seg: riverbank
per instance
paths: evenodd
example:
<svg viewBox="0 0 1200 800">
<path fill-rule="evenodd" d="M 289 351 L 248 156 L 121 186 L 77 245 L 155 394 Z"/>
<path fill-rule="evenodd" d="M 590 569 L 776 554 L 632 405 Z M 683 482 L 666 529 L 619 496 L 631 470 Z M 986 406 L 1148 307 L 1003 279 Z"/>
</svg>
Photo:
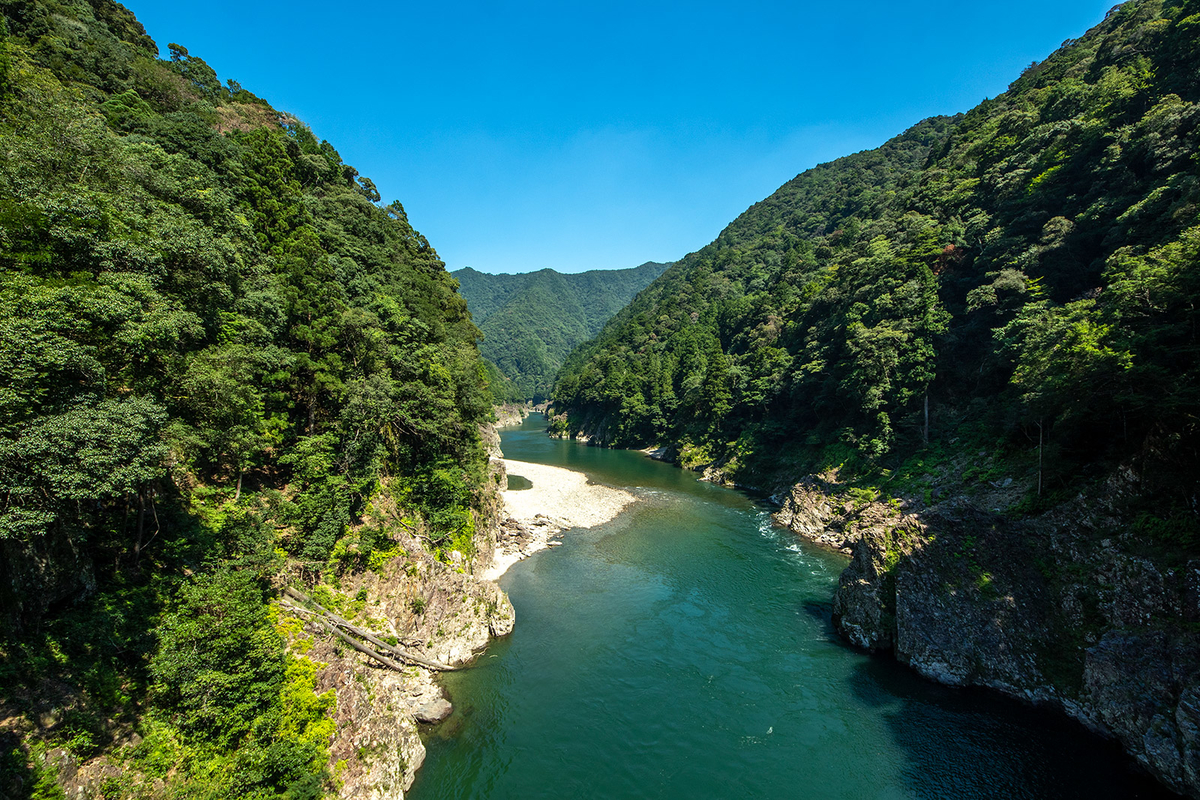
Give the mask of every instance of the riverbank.
<svg viewBox="0 0 1200 800">
<path fill-rule="evenodd" d="M 496 418 L 495 427 L 500 428 L 520 426 L 528 416 L 534 413 L 544 413 L 548 404 L 544 402 L 535 405 L 531 401 L 523 404 L 509 403 L 493 406 L 493 412 Z"/>
<path fill-rule="evenodd" d="M 584 473 L 558 467 L 504 459 L 507 475 L 525 478 L 532 486 L 526 489 L 507 489 L 501 493 L 506 519 L 496 548 L 492 566 L 484 574 L 485 579 L 496 580 L 514 563 L 555 544 L 553 538 L 563 531 L 573 528 L 590 528 L 613 519 L 637 498 L 629 492 L 590 482 Z"/>
<path fill-rule="evenodd" d="M 751 497 L 696 480 L 698 476 L 636 453 L 548 439 L 538 416 L 502 433 L 507 458 L 564 468 L 635 495 L 640 502 L 603 527 L 562 532 L 565 552 L 538 555 L 538 562 L 513 568 L 501 581 L 521 620 L 512 637 L 490 649 L 478 667 L 439 677 L 460 711 L 427 737 L 428 757 L 406 800 L 522 800 L 529 797 L 654 796 L 664 800 L 736 796 L 759 800 L 790 796 L 801 785 L 810 797 L 977 798 L 995 796 L 1071 800 L 1169 800 L 1148 781 L 1131 774 L 1118 752 L 1064 719 L 978 692 L 948 692 L 891 661 L 867 657 L 829 637 L 829 600 L 847 563 L 845 556 L 803 543 L 769 524 L 768 509 Z M 532 469 L 510 463 L 514 486 L 545 484 Z M 829 754 L 854 753 L 853 764 Z M 515 490 L 508 497 L 530 497 L 529 490 Z M 530 511 L 556 514 L 549 505 Z"/>
</svg>

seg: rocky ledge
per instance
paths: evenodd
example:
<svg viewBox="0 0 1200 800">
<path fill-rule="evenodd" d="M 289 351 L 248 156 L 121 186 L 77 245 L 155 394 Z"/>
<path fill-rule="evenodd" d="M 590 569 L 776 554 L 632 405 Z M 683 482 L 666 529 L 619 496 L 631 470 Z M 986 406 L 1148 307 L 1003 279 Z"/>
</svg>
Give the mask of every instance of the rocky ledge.
<svg viewBox="0 0 1200 800">
<path fill-rule="evenodd" d="M 1118 740 L 1130 755 L 1171 789 L 1200 798 L 1200 560 L 1172 557 L 1168 548 L 1150 548 L 1123 523 L 1117 511 L 1138 496 L 1139 476 L 1125 469 L 1090 497 L 1081 497 L 1039 517 L 1020 519 L 981 509 L 978 501 L 960 495 L 928 507 L 901 508 L 877 501 L 848 503 L 846 492 L 825 476 L 811 476 L 791 489 L 775 519 L 809 539 L 854 555 L 841 577 L 833 606 L 834 623 L 845 638 L 864 649 L 892 651 L 896 658 L 930 679 L 952 686 L 985 686 L 1029 702 L 1056 707 L 1102 735 Z"/>
<path fill-rule="evenodd" d="M 554 520 L 544 514 L 536 514 L 532 520 L 524 523 L 510 516 L 501 525 L 496 548 L 496 563 L 500 564 L 523 559 L 542 549 L 560 544 L 562 529 Z"/>
<path fill-rule="evenodd" d="M 373 513 L 388 530 L 397 547 L 396 555 L 378 569 L 343 576 L 331 595 L 341 603 L 336 613 L 422 662 L 457 668 L 470 664 L 487 646 L 491 638 L 510 634 L 515 620 L 512 604 L 495 583 L 480 576 L 492 561 L 500 526 L 501 503 L 498 492 L 491 492 L 478 519 L 473 558 L 454 551 L 446 562 L 434 557 L 417 531 L 402 524 L 403 510 L 390 506 L 385 492 L 373 502 Z M 330 769 L 338 786 L 338 797 L 402 800 L 426 754 L 419 733 L 420 725 L 440 722 L 452 713 L 452 705 L 435 678 L 435 670 L 382 653 L 393 666 L 352 647 L 309 614 L 294 614 L 286 599 L 281 610 L 295 618 L 293 650 L 319 665 L 316 692 L 335 691 L 337 732 L 330 748 Z M 504 485 L 504 462 L 492 459 L 493 485 Z M 483 431 L 485 443 L 498 454 L 498 440 L 490 427 Z M 311 590 L 317 601 L 332 596 Z"/>
<path fill-rule="evenodd" d="M 776 523 L 813 542 L 846 555 L 851 555 L 855 544 L 862 538 L 865 532 L 889 530 L 897 526 L 909 505 L 905 500 L 888 503 L 878 502 L 875 494 L 850 489 L 839 482 L 836 470 L 818 475 L 810 475 L 798 482 L 786 493 L 777 494 L 772 498 L 781 508 L 771 515 Z"/>
<path fill-rule="evenodd" d="M 493 406 L 493 411 L 496 417 L 495 428 L 518 426 L 532 413 L 544 412 L 546 408 L 546 403 L 536 404 L 529 402 L 524 404 L 510 403 Z"/>
</svg>

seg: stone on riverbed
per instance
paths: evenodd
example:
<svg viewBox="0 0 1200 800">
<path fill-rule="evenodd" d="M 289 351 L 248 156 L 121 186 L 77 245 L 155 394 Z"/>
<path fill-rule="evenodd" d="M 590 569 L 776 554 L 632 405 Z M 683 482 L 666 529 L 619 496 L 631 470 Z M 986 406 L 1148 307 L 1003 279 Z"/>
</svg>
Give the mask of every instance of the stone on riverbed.
<svg viewBox="0 0 1200 800">
<path fill-rule="evenodd" d="M 419 722 L 428 724 L 440 722 L 452 714 L 452 704 L 444 698 L 434 698 L 413 710 L 414 718 Z"/>
</svg>

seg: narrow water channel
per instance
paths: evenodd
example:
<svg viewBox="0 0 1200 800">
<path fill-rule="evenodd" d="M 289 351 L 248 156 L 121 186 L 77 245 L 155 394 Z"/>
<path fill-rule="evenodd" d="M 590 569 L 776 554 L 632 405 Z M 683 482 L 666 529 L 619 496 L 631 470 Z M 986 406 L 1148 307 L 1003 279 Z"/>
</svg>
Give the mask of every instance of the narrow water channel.
<svg viewBox="0 0 1200 800">
<path fill-rule="evenodd" d="M 1163 798 L 1172 796 L 1132 770 L 1120 752 L 1067 721 L 979 691 L 952 690 L 928 683 L 888 659 L 871 657 L 841 644 L 829 623 L 828 606 L 845 561 L 771 526 L 767 510 L 739 492 L 709 486 L 688 473 L 631 453 L 546 439 L 542 416 L 502 432 L 503 451 L 509 458 L 581 470 L 595 481 L 630 489 L 643 498 L 613 523 L 564 536 L 565 544 L 517 564 L 500 580 L 517 610 L 517 626 L 510 638 L 494 643 L 474 668 L 444 678 L 457 710 L 451 718 L 426 736 L 428 757 L 409 796 L 410 800 L 569 798 L 856 798 L 1038 798 Z"/>
</svg>

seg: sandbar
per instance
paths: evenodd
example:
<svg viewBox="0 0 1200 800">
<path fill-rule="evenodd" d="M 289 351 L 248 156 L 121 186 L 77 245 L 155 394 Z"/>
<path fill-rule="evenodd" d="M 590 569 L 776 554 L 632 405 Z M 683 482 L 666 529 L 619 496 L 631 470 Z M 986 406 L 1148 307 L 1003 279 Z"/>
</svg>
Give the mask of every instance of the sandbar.
<svg viewBox="0 0 1200 800">
<path fill-rule="evenodd" d="M 496 580 L 514 563 L 553 544 L 550 539 L 562 531 L 574 528 L 591 528 L 614 518 L 637 497 L 624 490 L 592 483 L 585 474 L 564 468 L 503 459 L 508 474 L 526 478 L 532 485 L 530 489 L 501 491 L 501 496 L 509 522 L 504 527 L 511 533 L 498 541 L 492 566 L 484 574 L 485 579 Z"/>
</svg>

